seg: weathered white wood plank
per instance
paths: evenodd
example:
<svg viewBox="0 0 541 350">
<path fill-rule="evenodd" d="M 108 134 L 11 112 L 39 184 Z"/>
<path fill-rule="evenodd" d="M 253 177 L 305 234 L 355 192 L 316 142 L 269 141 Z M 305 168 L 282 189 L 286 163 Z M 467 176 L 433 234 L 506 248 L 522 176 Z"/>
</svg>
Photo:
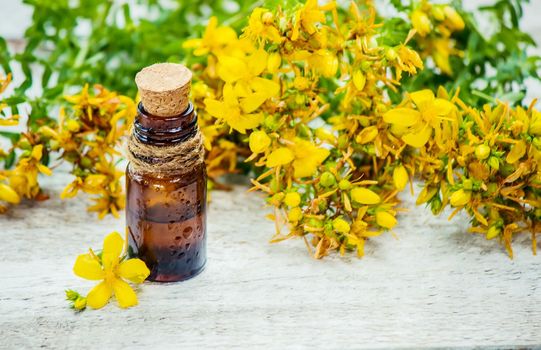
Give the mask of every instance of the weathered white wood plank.
<svg viewBox="0 0 541 350">
<path fill-rule="evenodd" d="M 172 348 L 231 347 L 306 348 L 310 347 L 347 348 L 461 346 L 541 345 L 541 259 L 532 255 L 528 241 L 515 244 L 516 260 L 509 260 L 501 248 L 481 237 L 466 233 L 467 220 L 462 216 L 449 223 L 445 217 L 434 218 L 424 208 L 416 208 L 402 215 L 396 230 L 398 240 L 387 234 L 369 243 L 365 259 L 331 257 L 321 261 L 310 259 L 301 240 L 272 245 L 266 242 L 273 232 L 273 224 L 264 219 L 261 199 L 238 186 L 232 193 L 214 192 L 209 215 L 208 240 L 209 258 L 207 269 L 193 280 L 175 284 L 144 284 L 139 291 L 140 306 L 124 311 L 112 304 L 101 310 L 74 314 L 63 299 L 65 287 L 86 291 L 94 284 L 76 277 L 70 272 L 76 256 L 88 247 L 99 247 L 104 235 L 112 230 L 123 230 L 124 220 L 107 219 L 100 221 L 85 212 L 86 202 L 80 199 L 61 201 L 57 196 L 70 177 L 56 174 L 42 182 L 53 198 L 43 203 L 25 204 L 13 209 L 8 216 L 0 216 L 0 275 L 2 279 L 0 292 L 0 348 L 11 349 L 33 347 L 123 348 L 156 347 Z M 413 208 L 412 198 L 405 194 L 404 206 Z"/>
</svg>

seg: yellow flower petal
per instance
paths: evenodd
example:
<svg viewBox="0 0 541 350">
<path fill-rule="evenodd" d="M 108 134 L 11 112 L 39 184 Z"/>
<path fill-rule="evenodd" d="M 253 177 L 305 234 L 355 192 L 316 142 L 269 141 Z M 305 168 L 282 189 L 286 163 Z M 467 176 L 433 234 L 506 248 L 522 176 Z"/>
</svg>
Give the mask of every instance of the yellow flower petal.
<svg viewBox="0 0 541 350">
<path fill-rule="evenodd" d="M 238 108 L 233 108 L 228 115 L 224 117 L 224 119 L 230 127 L 238 131 L 243 134 L 245 134 L 247 129 L 252 129 L 258 127 L 264 119 L 264 115 L 262 113 L 242 114 Z"/>
<path fill-rule="evenodd" d="M 420 109 L 429 104 L 431 104 L 434 99 L 434 94 L 431 90 L 425 89 L 426 90 L 422 90 L 410 93 L 409 94 L 410 97 L 417 107 L 418 108 Z"/>
<path fill-rule="evenodd" d="M 418 148 L 424 146 L 429 139 L 432 134 L 432 129 L 430 126 L 426 125 L 418 132 L 414 133 L 409 133 L 403 136 L 402 139 L 405 143 L 413 147 Z"/>
<path fill-rule="evenodd" d="M 244 61 L 236 57 L 223 56 L 219 58 L 217 70 L 219 77 L 223 80 L 228 83 L 232 83 L 236 81 L 245 77 L 248 72 L 248 68 Z"/>
<path fill-rule="evenodd" d="M 368 126 L 370 127 L 363 128 L 360 133 L 356 136 L 356 141 L 360 144 L 365 144 L 370 142 L 374 140 L 378 134 L 379 130 L 378 132 L 377 126 Z"/>
<path fill-rule="evenodd" d="M 104 278 L 104 272 L 100 263 L 97 259 L 90 254 L 82 254 L 78 256 L 75 263 L 73 268 L 73 272 L 78 276 L 85 279 L 90 280 L 99 280 Z"/>
<path fill-rule="evenodd" d="M 20 202 L 20 198 L 18 194 L 9 186 L 5 184 L 0 184 L 0 200 L 3 201 L 13 204 L 17 204 Z"/>
<path fill-rule="evenodd" d="M 250 87 L 255 91 L 260 93 L 264 93 L 268 98 L 278 95 L 280 91 L 280 85 L 276 82 L 272 80 L 256 77 L 250 80 Z"/>
<path fill-rule="evenodd" d="M 49 168 L 42 164 L 38 163 L 37 166 L 38 170 L 42 173 L 48 176 L 52 175 L 52 172 Z"/>
<path fill-rule="evenodd" d="M 516 162 L 522 158 L 526 152 L 526 145 L 524 141 L 519 141 L 519 142 L 512 146 L 512 147 L 506 158 L 507 163 L 512 164 Z"/>
<path fill-rule="evenodd" d="M 391 214 L 387 212 L 384 211 L 380 211 L 376 213 L 376 221 L 379 226 L 389 229 L 392 229 L 397 223 L 397 221 L 395 217 Z"/>
<path fill-rule="evenodd" d="M 327 158 L 330 153 L 329 149 L 319 148 L 312 143 L 308 141 L 297 139 L 294 149 L 294 153 L 295 159 L 293 163 L 294 169 L 294 177 L 299 178 L 310 176 L 316 172 L 318 166 Z"/>
<path fill-rule="evenodd" d="M 101 308 L 107 304 L 112 294 L 112 288 L 105 282 L 101 282 L 92 289 L 87 296 L 87 305 L 95 309 Z"/>
<path fill-rule="evenodd" d="M 257 76 L 261 74 L 266 67 L 267 65 L 268 54 L 262 49 L 260 49 L 256 51 L 248 58 L 247 64 L 249 71 L 252 76 Z"/>
<path fill-rule="evenodd" d="M 444 116 L 448 114 L 453 110 L 455 109 L 455 106 L 451 102 L 444 99 L 439 98 L 435 98 L 434 102 L 430 108 L 430 113 L 441 116 Z"/>
<path fill-rule="evenodd" d="M 268 156 L 266 164 L 270 168 L 290 163 L 294 159 L 294 155 L 292 151 L 286 147 L 282 147 L 275 150 Z"/>
<path fill-rule="evenodd" d="M 262 105 L 267 99 L 267 94 L 263 93 L 253 93 L 246 97 L 247 98 L 242 98 L 240 104 L 242 109 L 244 113 L 250 113 L 254 111 Z"/>
<path fill-rule="evenodd" d="M 117 262 L 123 250 L 124 245 L 124 241 L 121 235 L 117 232 L 112 232 L 104 239 L 102 255 L 102 263 L 105 268 L 109 268 L 113 264 Z"/>
<path fill-rule="evenodd" d="M 401 126 L 411 126 L 416 124 L 420 119 L 421 115 L 418 111 L 408 108 L 396 108 L 389 111 L 384 114 L 383 118 L 386 123 L 395 124 Z"/>
<path fill-rule="evenodd" d="M 31 153 L 31 157 L 35 159 L 36 160 L 41 160 L 42 156 L 43 149 L 43 145 L 39 144 L 41 145 L 34 146 Z"/>
<path fill-rule="evenodd" d="M 136 305 L 138 303 L 136 294 L 132 288 L 129 284 L 119 279 L 115 279 L 112 284 L 113 289 L 119 306 L 123 308 L 127 308 Z"/>
<path fill-rule="evenodd" d="M 381 202 L 381 199 L 379 195 L 369 189 L 362 187 L 356 187 L 352 189 L 350 194 L 353 201 L 361 204 L 365 204 L 369 205 L 372 204 L 377 204 Z"/>
<path fill-rule="evenodd" d="M 224 102 L 218 101 L 214 99 L 206 98 L 204 101 L 205 105 L 205 109 L 208 113 L 216 118 L 221 119 L 223 119 L 224 115 L 224 111 L 228 110 Z"/>
<path fill-rule="evenodd" d="M 117 271 L 119 276 L 135 283 L 141 283 L 149 276 L 150 272 L 145 263 L 139 259 L 135 258 L 133 259 L 125 260 L 119 265 Z"/>
</svg>

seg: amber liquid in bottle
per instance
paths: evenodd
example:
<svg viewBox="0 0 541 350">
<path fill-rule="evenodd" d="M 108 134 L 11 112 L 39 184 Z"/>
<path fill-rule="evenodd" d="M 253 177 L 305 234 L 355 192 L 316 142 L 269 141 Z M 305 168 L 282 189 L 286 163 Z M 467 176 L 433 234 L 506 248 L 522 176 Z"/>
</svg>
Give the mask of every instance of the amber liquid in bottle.
<svg viewBox="0 0 541 350">
<path fill-rule="evenodd" d="M 181 281 L 193 277 L 203 270 L 206 260 L 206 172 L 204 163 L 195 167 L 192 171 L 178 175 L 172 174 L 144 174 L 138 173 L 128 165 L 126 174 L 127 188 L 127 219 L 129 247 L 130 254 L 141 258 L 151 270 L 149 280 L 163 282 Z M 171 117 L 159 117 L 151 115 L 139 103 L 138 112 L 134 126 L 134 136 L 141 142 L 157 146 L 170 146 L 193 137 L 197 131 L 197 118 L 192 103 L 183 114 Z M 159 162 L 159 159 L 147 159 L 146 162 Z"/>
</svg>

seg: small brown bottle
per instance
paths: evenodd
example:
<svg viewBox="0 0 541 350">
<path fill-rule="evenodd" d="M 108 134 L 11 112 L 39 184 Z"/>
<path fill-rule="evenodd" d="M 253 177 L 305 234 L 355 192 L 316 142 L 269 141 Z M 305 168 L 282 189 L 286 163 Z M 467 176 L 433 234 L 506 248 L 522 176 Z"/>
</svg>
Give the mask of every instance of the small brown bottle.
<svg viewBox="0 0 541 350">
<path fill-rule="evenodd" d="M 206 262 L 206 199 L 207 183 L 201 136 L 197 124 L 197 114 L 188 98 L 191 80 L 191 72 L 181 64 L 162 63 L 147 67 L 137 74 L 136 81 L 141 97 L 137 115 L 128 145 L 128 157 L 130 161 L 126 171 L 127 191 L 127 203 L 126 210 L 128 231 L 129 251 L 131 255 L 141 258 L 151 270 L 149 280 L 164 282 L 180 281 L 193 277 L 203 270 Z"/>
</svg>

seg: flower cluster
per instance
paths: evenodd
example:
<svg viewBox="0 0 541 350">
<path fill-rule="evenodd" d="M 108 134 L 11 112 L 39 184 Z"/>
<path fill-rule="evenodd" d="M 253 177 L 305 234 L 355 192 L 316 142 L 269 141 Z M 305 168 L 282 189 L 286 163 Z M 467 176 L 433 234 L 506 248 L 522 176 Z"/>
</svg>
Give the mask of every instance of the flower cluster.
<svg viewBox="0 0 541 350">
<path fill-rule="evenodd" d="M 471 217 L 471 232 L 484 234 L 487 239 L 499 238 L 512 258 L 513 253 L 511 245 L 514 233 L 531 231 L 532 247 L 535 254 L 537 245 L 536 236 L 541 230 L 539 223 L 541 216 L 541 140 L 541 113 L 534 108 L 535 100 L 526 110 L 520 107 L 512 108 L 503 102 L 494 107 L 486 105 L 480 110 L 467 106 L 458 97 L 458 92 L 451 96 L 441 88 L 436 96 L 428 90 L 410 93 L 398 107 L 387 112 L 384 116 L 385 121 L 392 125 L 391 132 L 409 147 L 402 155 L 401 160 L 417 171 L 425 185 L 418 197 L 417 204 L 427 203 L 434 214 L 438 214 L 448 205 L 455 208 L 451 216 L 464 209 Z"/>
<path fill-rule="evenodd" d="M 384 97 L 386 89 L 396 89 L 404 71 L 413 75 L 424 66 L 420 56 L 404 43 L 391 47 L 377 45 L 378 27 L 375 10 L 371 4 L 361 7 L 353 3 L 346 13 L 333 2 L 322 6 L 312 0 L 294 11 L 255 9 L 240 37 L 229 27 L 219 27 L 215 19 L 211 19 L 203 38 L 187 41 L 185 46 L 194 49 L 194 55 L 205 57 L 204 65 L 194 66 L 198 80 L 194 85 L 194 97 L 198 106 L 209 153 L 208 164 L 217 162 L 213 152 L 216 146 L 221 150 L 215 154 L 224 157 L 223 142 L 235 142 L 236 156 L 246 154 L 245 161 L 254 164 L 257 175 L 252 181 L 254 188 L 266 192 L 268 203 L 275 208 L 270 218 L 276 221 L 276 234 L 272 242 L 300 235 L 315 247 L 312 254 L 318 258 L 337 248 L 341 253 L 355 249 L 360 257 L 364 254 L 364 244 L 368 239 L 394 227 L 396 223 L 396 193 L 409 182 L 409 173 L 401 163 L 393 160 L 402 151 L 395 148 L 394 137 L 386 132 L 388 126 L 381 117 L 389 108 L 389 103 Z M 288 225 L 288 232 L 283 234 L 282 225 Z"/>
<path fill-rule="evenodd" d="M 98 84 L 92 92 L 86 85 L 79 95 L 64 97 L 69 104 L 67 108 L 61 107 L 59 113 L 58 120 L 52 120 L 34 130 L 30 128 L 18 137 L 9 153 L 2 153 L 6 158 L 9 154 L 15 157 L 15 151 L 20 149 L 14 169 L 0 171 L 0 187 L 0 200 L 14 204 L 19 203 L 21 198 L 38 199 L 48 198 L 41 191 L 38 181 L 38 174 L 51 175 L 52 171 L 45 164 L 50 160 L 52 155 L 58 155 L 56 161 L 64 161 L 72 164 L 72 170 L 75 180 L 67 186 L 61 194 L 61 198 L 72 198 L 80 191 L 96 196 L 92 199 L 95 203 L 87 210 L 97 212 L 100 218 L 110 213 L 118 217 L 118 210 L 125 208 L 123 189 L 120 179 L 124 174 L 115 167 L 120 155 L 118 151 L 121 139 L 126 133 L 136 113 L 135 104 L 132 99 L 109 91 Z"/>
<path fill-rule="evenodd" d="M 452 38 L 453 33 L 462 31 L 465 26 L 464 20 L 452 6 L 441 4 L 432 4 L 425 0 L 423 0 L 414 11 L 412 11 L 410 17 L 413 28 L 417 31 L 418 35 L 416 40 L 421 50 L 421 55 L 423 58 L 432 57 L 436 66 L 446 75 L 452 75 L 452 69 L 449 60 L 450 56 L 460 56 L 464 53 L 455 48 L 455 42 Z"/>
</svg>

